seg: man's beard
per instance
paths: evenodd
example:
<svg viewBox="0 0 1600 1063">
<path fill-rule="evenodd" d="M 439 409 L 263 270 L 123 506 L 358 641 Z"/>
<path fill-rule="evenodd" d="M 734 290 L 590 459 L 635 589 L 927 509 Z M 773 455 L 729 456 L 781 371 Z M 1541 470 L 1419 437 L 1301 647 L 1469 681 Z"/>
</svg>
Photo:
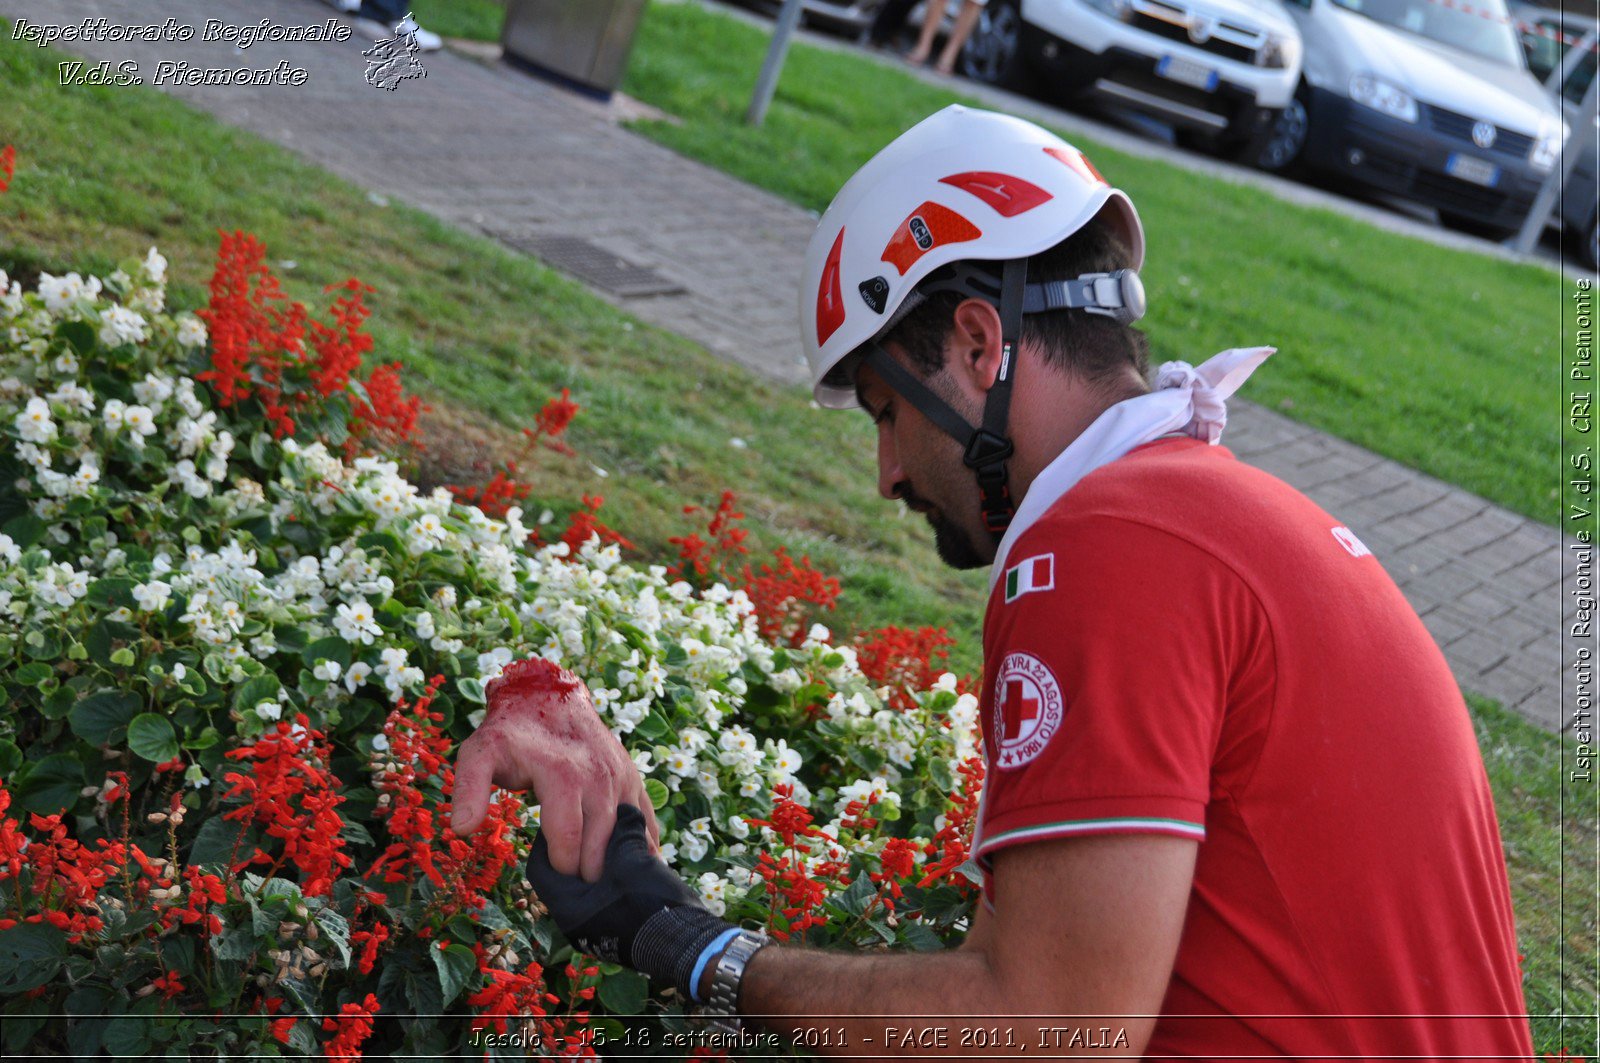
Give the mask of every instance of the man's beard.
<svg viewBox="0 0 1600 1063">
<path fill-rule="evenodd" d="M 939 557 L 950 567 L 960 570 L 979 568 L 991 562 L 981 555 L 965 531 L 941 514 L 928 513 L 927 518 L 934 531 L 934 545 Z"/>
</svg>

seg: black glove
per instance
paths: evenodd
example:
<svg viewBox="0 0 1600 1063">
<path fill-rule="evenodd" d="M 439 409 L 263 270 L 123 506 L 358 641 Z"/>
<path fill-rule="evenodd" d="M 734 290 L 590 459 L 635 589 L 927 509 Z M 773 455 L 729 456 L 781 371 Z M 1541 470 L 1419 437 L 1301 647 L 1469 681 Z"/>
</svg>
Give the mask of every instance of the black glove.
<svg viewBox="0 0 1600 1063">
<path fill-rule="evenodd" d="M 707 910 L 696 895 L 649 847 L 643 814 L 633 805 L 621 804 L 608 845 L 599 882 L 591 884 L 578 877 L 559 873 L 549 864 L 547 844 L 542 833 L 535 839 L 527 865 L 527 877 L 561 930 L 578 950 L 637 969 L 651 977 L 672 982 L 692 1000 L 699 1000 L 693 983 L 709 958 L 727 944 L 737 929 Z"/>
</svg>

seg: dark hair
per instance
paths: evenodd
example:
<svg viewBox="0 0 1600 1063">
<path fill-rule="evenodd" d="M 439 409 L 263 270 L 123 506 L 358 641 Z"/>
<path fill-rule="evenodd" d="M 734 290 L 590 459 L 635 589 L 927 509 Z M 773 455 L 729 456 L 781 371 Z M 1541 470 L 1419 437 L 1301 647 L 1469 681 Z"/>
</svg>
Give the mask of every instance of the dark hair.
<svg viewBox="0 0 1600 1063">
<path fill-rule="evenodd" d="M 1073 374 L 1090 384 L 1122 392 L 1126 368 L 1133 367 L 1142 381 L 1148 379 L 1148 342 L 1142 331 L 1078 309 L 1062 309 L 1026 315 L 1021 339 L 1042 349 L 1046 364 Z M 1131 265 L 1128 248 L 1102 224 L 1090 224 L 1053 247 L 1029 258 L 1028 282 L 1032 283 L 1076 278 L 1084 273 L 1105 272 Z M 953 325 L 954 310 L 966 297 L 953 291 L 938 291 L 911 311 L 883 337 L 904 347 L 915 368 L 927 377 L 944 369 L 944 343 Z"/>
</svg>

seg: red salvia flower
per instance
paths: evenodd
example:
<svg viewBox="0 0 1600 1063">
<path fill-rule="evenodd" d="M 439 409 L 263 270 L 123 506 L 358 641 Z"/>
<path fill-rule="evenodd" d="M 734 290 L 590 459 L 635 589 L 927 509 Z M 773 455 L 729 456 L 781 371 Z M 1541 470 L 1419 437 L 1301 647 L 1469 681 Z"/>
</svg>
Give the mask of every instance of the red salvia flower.
<svg viewBox="0 0 1600 1063">
<path fill-rule="evenodd" d="M 763 563 L 759 576 L 746 564 L 743 573 L 744 587 L 754 606 L 760 634 L 770 641 L 786 641 L 795 647 L 804 641 L 818 610 L 832 610 L 841 591 L 839 581 L 812 568 L 808 557 L 802 557 L 797 564 L 789 555 L 785 546 L 774 551 L 776 566 Z"/>
<path fill-rule="evenodd" d="M 13 145 L 7 144 L 0 152 L 0 194 L 7 191 L 14 173 L 15 150 Z"/>
<path fill-rule="evenodd" d="M 260 863 L 298 868 L 302 875 L 301 889 L 309 896 L 328 896 L 337 875 L 352 863 L 341 834 L 344 823 L 336 808 L 346 799 L 337 793 L 340 783 L 325 766 L 331 761 L 331 749 L 320 732 L 310 730 L 305 714 L 299 714 L 294 725 L 283 720 L 256 742 L 227 752 L 228 759 L 246 761 L 248 773 L 228 772 L 224 780 L 233 786 L 224 799 L 244 798 L 245 804 L 224 814 L 225 819 L 259 825 L 268 836 L 283 842 L 282 854 L 275 859 L 259 849 L 239 867 Z"/>
<path fill-rule="evenodd" d="M 373 1017 L 379 1010 L 379 1003 L 375 995 L 369 993 L 362 1002 L 343 1004 L 339 1015 L 326 1017 L 322 1024 L 323 1031 L 335 1033 L 323 1045 L 324 1054 L 331 1060 L 358 1060 L 362 1059 L 361 1046 L 371 1033 L 374 1025 Z"/>
</svg>

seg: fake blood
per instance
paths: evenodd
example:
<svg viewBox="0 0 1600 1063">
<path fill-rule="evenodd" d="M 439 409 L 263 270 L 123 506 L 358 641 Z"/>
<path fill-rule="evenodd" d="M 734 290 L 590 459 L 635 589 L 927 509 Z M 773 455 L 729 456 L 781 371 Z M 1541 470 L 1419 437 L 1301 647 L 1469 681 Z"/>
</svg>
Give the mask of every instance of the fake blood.
<svg viewBox="0 0 1600 1063">
<path fill-rule="evenodd" d="M 491 703 L 496 711 L 518 713 L 534 712 L 541 720 L 546 714 L 539 706 L 553 700 L 577 694 L 582 688 L 581 682 L 571 673 L 541 656 L 511 662 L 491 684 Z"/>
</svg>

